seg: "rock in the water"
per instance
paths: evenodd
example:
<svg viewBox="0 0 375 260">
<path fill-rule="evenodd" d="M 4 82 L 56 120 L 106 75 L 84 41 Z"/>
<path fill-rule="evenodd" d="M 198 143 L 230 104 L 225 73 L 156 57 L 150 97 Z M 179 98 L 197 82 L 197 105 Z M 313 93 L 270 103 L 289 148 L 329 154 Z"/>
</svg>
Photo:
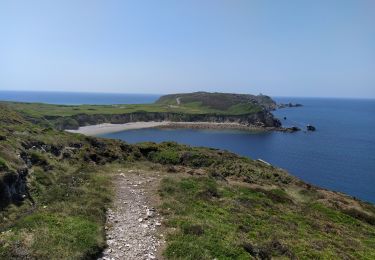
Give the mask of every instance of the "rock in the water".
<svg viewBox="0 0 375 260">
<path fill-rule="evenodd" d="M 306 128 L 308 131 L 314 131 L 317 129 L 315 127 L 311 125 L 307 125 Z"/>
</svg>

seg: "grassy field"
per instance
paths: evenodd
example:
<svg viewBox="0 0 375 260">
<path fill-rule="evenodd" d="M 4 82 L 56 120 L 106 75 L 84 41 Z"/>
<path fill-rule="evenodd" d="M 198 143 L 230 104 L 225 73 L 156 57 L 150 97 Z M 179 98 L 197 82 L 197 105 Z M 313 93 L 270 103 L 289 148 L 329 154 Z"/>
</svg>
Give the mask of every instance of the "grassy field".
<svg viewBox="0 0 375 260">
<path fill-rule="evenodd" d="M 157 104 L 178 105 L 182 105 L 192 103 L 199 103 L 201 106 L 223 111 L 229 111 L 234 109 L 239 104 L 249 106 L 244 110 L 254 107 L 259 106 L 268 110 L 272 110 L 276 104 L 270 97 L 262 95 L 239 94 L 227 93 L 221 93 L 213 92 L 215 93 L 201 92 L 195 92 L 193 93 L 171 94 L 160 97 L 156 102 Z"/>
<path fill-rule="evenodd" d="M 92 258 L 99 254 L 105 245 L 104 231 L 105 215 L 106 208 L 111 200 L 110 175 L 106 173 L 108 169 L 100 169 L 92 167 L 75 168 L 69 165 L 60 165 L 51 172 L 47 173 L 43 170 L 36 167 L 29 181 L 31 195 L 35 204 L 25 203 L 21 207 L 10 206 L 0 214 L 3 220 L 0 227 L 3 231 L 0 236 L 0 259 L 6 259 L 28 257 L 32 259 L 77 259 Z"/>
<path fill-rule="evenodd" d="M 298 194 L 306 201 L 302 203 L 291 196 L 285 190 L 276 187 L 267 189 L 261 188 L 255 188 L 250 185 L 228 183 L 204 176 L 200 177 L 167 178 L 162 181 L 160 192 L 164 202 L 162 208 L 163 213 L 167 216 L 166 226 L 171 230 L 168 237 L 168 245 L 164 255 L 169 259 L 247 259 L 251 257 L 263 259 L 279 258 L 310 259 L 375 259 L 375 227 L 331 208 L 303 193 Z"/>
<path fill-rule="evenodd" d="M 159 193 L 162 203 L 160 210 L 166 219 L 165 223 L 167 230 L 167 246 L 164 254 L 167 259 L 269 259 L 273 258 L 308 259 L 373 259 L 375 255 L 375 209 L 373 205 L 359 201 L 348 196 L 318 188 L 304 183 L 280 169 L 226 152 L 203 148 L 191 148 L 173 143 L 163 143 L 158 145 L 150 143 L 139 145 L 140 150 L 150 161 L 170 166 L 169 172 L 175 172 L 175 176 L 162 178 Z"/>
<path fill-rule="evenodd" d="M 26 103 L 6 102 L 11 108 L 31 117 L 40 118 L 47 116 L 71 116 L 81 114 L 86 114 L 90 115 L 97 114 L 121 114 L 145 112 L 164 112 L 175 113 L 198 114 L 214 114 L 237 115 L 256 113 L 262 110 L 260 106 L 249 104 L 237 104 L 232 106 L 225 110 L 212 108 L 207 106 L 203 106 L 201 102 L 192 102 L 181 105 L 155 104 L 134 104 L 112 105 L 80 105 L 74 106 L 45 104 L 37 103 Z"/>
<path fill-rule="evenodd" d="M 259 96 L 235 94 L 216 93 L 196 92 L 198 93 L 178 94 L 162 96 L 158 101 L 152 104 L 127 104 L 105 105 L 79 105 L 75 106 L 61 105 L 56 105 L 40 103 L 2 102 L 12 108 L 28 116 L 36 118 L 42 118 L 46 116 L 71 116 L 81 114 L 86 114 L 90 115 L 99 114 L 122 114 L 142 112 L 166 112 L 175 113 L 198 114 L 214 114 L 237 115 L 250 114 L 262 111 L 275 103 L 267 96 Z"/>
</svg>

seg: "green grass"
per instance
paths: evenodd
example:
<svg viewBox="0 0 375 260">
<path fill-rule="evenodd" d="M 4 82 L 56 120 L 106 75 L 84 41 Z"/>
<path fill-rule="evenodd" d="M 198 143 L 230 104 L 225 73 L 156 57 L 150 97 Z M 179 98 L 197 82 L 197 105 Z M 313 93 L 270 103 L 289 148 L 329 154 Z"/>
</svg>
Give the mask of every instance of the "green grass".
<svg viewBox="0 0 375 260">
<path fill-rule="evenodd" d="M 119 105 L 82 105 L 76 106 L 43 104 L 41 103 L 24 103 L 6 102 L 11 108 L 21 112 L 28 116 L 37 118 L 59 116 L 70 116 L 82 114 L 94 115 L 99 114 L 107 115 L 116 114 L 139 113 L 153 113 L 153 112 L 197 114 L 217 114 L 238 115 L 262 111 L 259 107 L 247 105 L 235 105 L 227 110 L 214 109 L 203 106 L 198 102 L 189 103 L 179 106 L 172 106 L 161 104 L 137 104 L 131 105 L 127 104 Z"/>
<path fill-rule="evenodd" d="M 93 256 L 97 254 L 99 249 L 97 244 L 105 244 L 101 236 L 101 225 L 82 216 L 66 216 L 50 213 L 39 213 L 26 217 L 19 221 L 16 228 L 16 236 L 19 235 L 19 240 L 24 240 L 21 236 L 27 232 L 28 239 L 33 241 L 25 241 L 25 243 L 31 243 L 28 250 L 31 251 L 36 258 L 45 258 L 66 259 L 81 258 L 92 255 Z M 54 255 L 51 255 L 51 251 L 53 251 Z M 64 249 L 69 248 L 69 251 Z"/>
<path fill-rule="evenodd" d="M 83 259 L 93 257 L 98 254 L 105 245 L 104 229 L 105 217 L 105 212 L 111 201 L 112 196 L 111 183 L 111 175 L 113 164 L 103 165 L 107 162 L 117 161 L 123 163 L 132 152 L 132 148 L 114 141 L 106 142 L 78 135 L 74 135 L 29 123 L 17 114 L 5 107 L 0 106 L 0 133 L 7 137 L 0 140 L 0 233 L 0 259 Z M 6 187 L 18 190 L 20 173 L 28 169 L 27 182 L 28 192 L 18 191 L 24 198 L 23 202 L 4 199 Z"/>
<path fill-rule="evenodd" d="M 165 255 L 168 259 L 248 259 L 252 257 L 266 258 L 271 257 L 309 259 L 313 258 L 322 259 L 342 258 L 371 259 L 375 257 L 375 227 L 362 222 L 339 211 L 327 207 L 319 203 L 289 203 L 293 200 L 283 190 L 277 189 L 266 192 L 250 188 L 227 184 L 208 177 L 164 178 L 160 188 L 160 194 L 162 198 L 162 212 L 167 218 L 166 224 L 169 230 Z"/>
<path fill-rule="evenodd" d="M 252 113 L 261 111 L 260 107 L 248 104 L 240 104 L 234 105 L 225 110 L 219 109 L 214 109 L 203 105 L 199 102 L 193 102 L 178 106 L 172 106 L 161 104 L 134 104 L 112 105 L 81 105 L 77 106 L 59 105 L 36 103 L 26 103 L 6 102 L 10 107 L 27 115 L 38 118 L 46 116 L 71 116 L 81 114 L 95 115 L 96 114 L 116 114 L 139 113 L 145 112 L 150 113 L 155 112 L 197 114 L 217 114 L 238 115 Z"/>
<path fill-rule="evenodd" d="M 175 151 L 171 150 L 167 150 L 163 151 L 155 152 L 149 154 L 149 157 L 152 161 L 164 164 L 177 164 L 180 162 L 180 158 L 178 154 Z"/>
<path fill-rule="evenodd" d="M 111 189 L 110 181 L 111 175 L 107 173 L 111 168 L 86 167 L 77 169 L 69 165 L 65 165 L 59 169 L 57 168 L 47 174 L 44 170 L 36 168 L 30 180 L 31 194 L 35 203 L 35 207 L 27 203 L 20 207 L 10 207 L 1 212 L 0 216 L 4 221 L 0 224 L 0 228 L 8 230 L 0 235 L 0 259 L 22 258 L 23 254 L 38 259 L 79 259 L 92 257 L 98 254 L 105 245 L 104 233 L 105 211 L 111 200 Z"/>
<path fill-rule="evenodd" d="M 188 104 L 198 104 L 203 107 L 216 110 L 237 112 L 250 111 L 254 109 L 264 108 L 271 109 L 275 106 L 275 102 L 271 98 L 267 96 L 259 95 L 258 96 L 247 94 L 219 93 L 199 92 L 192 93 L 188 93 L 172 94 L 163 96 L 158 99 L 155 104 L 178 105 L 177 99 L 180 101 L 180 105 L 184 106 Z"/>
</svg>

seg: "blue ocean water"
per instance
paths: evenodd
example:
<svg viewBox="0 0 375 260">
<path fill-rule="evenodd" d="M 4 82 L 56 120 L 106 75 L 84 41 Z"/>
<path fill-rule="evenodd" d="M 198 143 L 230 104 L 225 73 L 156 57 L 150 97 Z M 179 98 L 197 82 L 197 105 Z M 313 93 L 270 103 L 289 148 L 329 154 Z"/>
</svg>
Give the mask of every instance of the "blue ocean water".
<svg viewBox="0 0 375 260">
<path fill-rule="evenodd" d="M 104 137 L 121 139 L 130 143 L 145 141 L 153 141 L 158 142 L 170 140 L 195 146 L 208 146 L 227 150 L 256 159 L 261 158 L 279 167 L 286 169 L 294 175 L 310 183 L 334 190 L 344 192 L 353 196 L 375 203 L 375 100 L 296 98 L 274 98 L 280 102 L 302 103 L 304 107 L 281 109 L 273 113 L 286 125 L 296 125 L 302 127 L 309 123 L 317 127 L 317 132 L 280 133 L 282 132 L 254 133 L 244 131 L 222 130 L 158 129 L 147 129 L 133 130 L 103 135 Z M 285 116 L 287 120 L 281 119 Z"/>
<path fill-rule="evenodd" d="M 149 94 L 132 94 L 110 93 L 102 93 L 58 92 L 27 91 L 0 91 L 0 101 L 7 101 L 30 102 L 38 102 L 42 103 L 70 105 L 91 104 L 101 105 L 102 104 L 129 104 L 131 103 L 136 104 L 147 103 L 151 103 L 157 100 L 161 95 Z"/>
<path fill-rule="evenodd" d="M 256 133 L 230 130 L 144 129 L 126 131 L 104 135 L 105 137 L 122 139 L 130 143 L 145 141 L 152 141 L 159 142 L 169 140 L 196 146 L 208 146 L 227 150 L 256 159 L 261 158 L 279 167 L 286 169 L 294 175 L 306 181 L 319 186 L 343 192 L 360 198 L 375 203 L 375 100 L 337 99 L 302 98 L 274 98 L 279 102 L 284 103 L 288 102 L 303 103 L 304 107 L 280 109 L 273 113 L 287 126 L 294 125 L 302 127 L 309 123 L 317 127 L 317 132 L 279 133 L 281 132 Z M 159 96 L 155 95 L 84 93 L 34 92 L 0 91 L 0 100 L 62 104 L 106 104 L 147 103 L 154 102 Z M 282 120 L 285 115 L 288 120 Z"/>
</svg>

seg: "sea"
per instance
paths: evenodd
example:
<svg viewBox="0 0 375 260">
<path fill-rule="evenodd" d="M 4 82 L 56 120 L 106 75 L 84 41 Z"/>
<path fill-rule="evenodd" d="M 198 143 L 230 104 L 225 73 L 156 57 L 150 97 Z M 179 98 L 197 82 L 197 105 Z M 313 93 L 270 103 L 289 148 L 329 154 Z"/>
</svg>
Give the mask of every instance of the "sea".
<svg viewBox="0 0 375 260">
<path fill-rule="evenodd" d="M 375 203 L 375 99 L 300 98 L 296 97 L 273 97 L 278 103 L 302 103 L 302 107 L 285 108 L 274 111 L 274 115 L 281 120 L 284 126 L 297 126 L 304 129 L 307 124 L 315 126 L 317 130 L 313 132 L 302 131 L 294 133 L 270 132 L 254 132 L 233 130 L 191 129 L 148 129 L 130 130 L 102 135 L 102 137 L 120 139 L 130 143 L 149 141 L 159 142 L 166 141 L 174 141 L 194 146 L 204 146 L 227 150 L 254 159 L 262 159 L 278 167 L 285 169 L 295 176 L 309 183 L 333 190 L 343 192 L 366 201 Z M 144 103 L 154 102 L 160 95 L 124 94 L 36 92 L 30 92 L 0 91 L 0 100 L 6 100 L 28 102 L 39 102 L 57 104 L 111 104 Z"/>
<path fill-rule="evenodd" d="M 133 94 L 111 93 L 83 93 L 77 92 L 39 91 L 4 91 L 0 90 L 0 100 L 5 101 L 41 103 L 72 105 L 92 104 L 96 105 L 115 104 L 136 104 L 151 103 L 160 97 L 160 94 Z"/>
</svg>

